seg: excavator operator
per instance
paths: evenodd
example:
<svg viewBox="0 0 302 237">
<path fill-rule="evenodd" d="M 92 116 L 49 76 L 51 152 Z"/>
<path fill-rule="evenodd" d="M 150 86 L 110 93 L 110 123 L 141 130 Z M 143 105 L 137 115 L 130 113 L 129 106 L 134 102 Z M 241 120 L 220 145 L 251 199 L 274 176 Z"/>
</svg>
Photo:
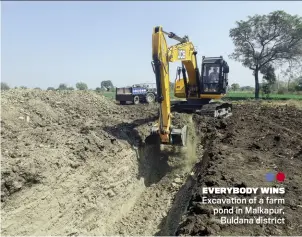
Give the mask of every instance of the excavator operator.
<svg viewBox="0 0 302 237">
<path fill-rule="evenodd" d="M 217 67 L 215 67 L 213 68 L 213 72 L 211 72 L 209 76 L 210 88 L 208 88 L 212 91 L 216 91 L 216 88 L 218 84 L 219 80 L 219 73 L 217 71 Z"/>
<path fill-rule="evenodd" d="M 210 82 L 213 83 L 217 83 L 219 80 L 219 75 L 217 71 L 217 69 L 215 66 L 213 69 L 213 73 L 212 71 L 209 76 L 210 76 Z"/>
</svg>

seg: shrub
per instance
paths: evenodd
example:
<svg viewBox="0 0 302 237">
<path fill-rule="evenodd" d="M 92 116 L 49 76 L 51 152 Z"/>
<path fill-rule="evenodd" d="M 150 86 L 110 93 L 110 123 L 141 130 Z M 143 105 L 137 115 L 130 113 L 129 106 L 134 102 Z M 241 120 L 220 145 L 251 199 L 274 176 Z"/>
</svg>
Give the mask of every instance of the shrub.
<svg viewBox="0 0 302 237">
<path fill-rule="evenodd" d="M 67 88 L 68 88 L 66 84 L 62 83 L 61 83 L 58 88 L 58 90 L 67 90 Z"/>
<path fill-rule="evenodd" d="M 87 90 L 88 88 L 87 84 L 82 82 L 78 82 L 76 85 L 76 88 L 79 90 Z"/>
<path fill-rule="evenodd" d="M 285 94 L 287 92 L 286 88 L 279 88 L 277 92 L 277 94 Z"/>
<path fill-rule="evenodd" d="M 1 90 L 9 90 L 10 88 L 7 83 L 3 82 L 1 82 Z"/>
</svg>

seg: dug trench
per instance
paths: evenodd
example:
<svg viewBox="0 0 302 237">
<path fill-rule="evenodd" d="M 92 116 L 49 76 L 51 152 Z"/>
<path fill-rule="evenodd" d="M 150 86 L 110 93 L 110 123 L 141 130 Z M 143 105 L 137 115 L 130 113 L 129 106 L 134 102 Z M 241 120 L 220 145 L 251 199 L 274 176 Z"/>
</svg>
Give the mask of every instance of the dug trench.
<svg viewBox="0 0 302 237">
<path fill-rule="evenodd" d="M 189 115 L 175 114 L 174 122 L 179 126 L 189 123 L 189 143 L 185 150 L 167 146 L 163 152 L 160 146 L 151 146 L 143 143 L 150 132 L 150 126 L 157 116 L 157 107 L 145 105 L 135 106 L 118 106 L 104 97 L 93 92 L 62 92 L 31 90 L 11 90 L 2 94 L 1 136 L 2 136 L 1 182 L 2 234 L 7 235 L 114 235 L 118 234 L 133 235 L 153 235 L 161 230 L 162 219 L 166 216 L 174 202 L 174 197 L 187 178 L 202 152 L 202 147 L 194 131 L 194 123 Z"/>
<path fill-rule="evenodd" d="M 122 219 L 115 223 L 115 229 L 111 232 L 126 235 L 156 235 L 156 233 L 162 235 L 163 232 L 172 232 L 171 228 L 175 228 L 178 223 L 174 213 L 173 218 L 167 222 L 166 231 L 162 225 L 164 217 L 171 216 L 171 210 L 178 206 L 177 210 L 181 211 L 179 204 L 185 204 L 189 202 L 191 184 L 187 181 L 187 177 L 191 177 L 192 173 L 192 168 L 196 163 L 202 151 L 201 141 L 196 134 L 195 123 L 192 119 L 191 115 L 178 114 L 174 113 L 174 124 L 178 127 L 188 126 L 187 147 L 164 145 L 160 145 L 158 140 L 150 142 L 150 127 L 146 132 L 146 128 L 143 124 L 130 131 L 136 130 L 139 134 L 138 139 L 137 155 L 139 164 L 139 176 L 144 178 L 145 189 L 133 206 L 130 212 L 125 215 Z M 178 191 L 181 187 L 182 191 Z"/>
<path fill-rule="evenodd" d="M 224 125 L 224 120 L 220 120 L 201 116 L 194 114 L 192 118 L 193 123 L 191 127 L 195 131 L 187 138 L 193 140 L 195 156 L 194 162 L 190 166 L 190 174 L 186 178 L 183 184 L 174 196 L 173 204 L 169 210 L 166 216 L 162 219 L 159 230 L 155 235 L 158 236 L 174 236 L 179 234 L 179 226 L 183 218 L 187 211 L 190 207 L 190 202 L 195 189 L 198 184 L 198 179 L 202 179 L 206 173 L 208 167 L 211 159 L 211 151 L 214 141 L 216 137 L 216 128 Z M 187 154 L 187 160 L 190 156 L 190 154 Z"/>
</svg>

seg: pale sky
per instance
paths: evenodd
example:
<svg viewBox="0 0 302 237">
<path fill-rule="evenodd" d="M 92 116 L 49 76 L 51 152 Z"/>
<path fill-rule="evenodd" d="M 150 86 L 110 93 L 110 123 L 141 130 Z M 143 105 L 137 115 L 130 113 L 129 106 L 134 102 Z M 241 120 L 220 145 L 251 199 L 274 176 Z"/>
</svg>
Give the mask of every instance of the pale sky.
<svg viewBox="0 0 302 237">
<path fill-rule="evenodd" d="M 221 55 L 227 60 L 230 67 L 229 79 L 230 83 L 238 83 L 242 86 L 254 86 L 252 71 L 229 59 L 228 55 L 232 53 L 234 47 L 229 35 L 229 29 L 235 26 L 235 21 L 245 20 L 248 15 L 261 14 L 267 14 L 276 10 L 283 10 L 291 14 L 302 15 L 302 2 L 279 1 L 231 2 L 206 1 L 132 2 L 128 1 L 120 2 L 116 1 L 108 2 L 103 1 L 85 2 L 73 1 L 63 2 L 57 1 L 33 2 L 5 2 L 1 1 L 1 81 L 6 82 L 12 87 L 17 86 L 37 87 L 46 88 L 50 86 L 57 87 L 61 82 L 73 86 L 80 81 L 87 83 L 89 88 L 97 88 L 102 80 L 111 80 L 115 86 L 124 86 L 142 82 L 155 82 L 155 77 L 151 65 L 152 56 L 151 51 L 152 30 L 154 26 L 161 25 L 165 31 L 172 31 L 180 36 L 187 35 L 198 50 L 198 62 L 200 66 L 202 56 L 212 57 Z M 177 62 L 170 65 L 171 81 L 175 80 Z"/>
</svg>

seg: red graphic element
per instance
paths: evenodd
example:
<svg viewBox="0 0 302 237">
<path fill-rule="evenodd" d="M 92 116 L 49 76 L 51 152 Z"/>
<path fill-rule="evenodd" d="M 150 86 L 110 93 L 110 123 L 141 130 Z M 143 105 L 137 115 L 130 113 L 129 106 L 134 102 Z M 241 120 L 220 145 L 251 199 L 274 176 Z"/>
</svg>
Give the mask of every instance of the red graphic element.
<svg viewBox="0 0 302 237">
<path fill-rule="evenodd" d="M 277 181 L 279 182 L 283 182 L 285 179 L 285 174 L 282 172 L 278 172 L 276 176 Z"/>
</svg>

